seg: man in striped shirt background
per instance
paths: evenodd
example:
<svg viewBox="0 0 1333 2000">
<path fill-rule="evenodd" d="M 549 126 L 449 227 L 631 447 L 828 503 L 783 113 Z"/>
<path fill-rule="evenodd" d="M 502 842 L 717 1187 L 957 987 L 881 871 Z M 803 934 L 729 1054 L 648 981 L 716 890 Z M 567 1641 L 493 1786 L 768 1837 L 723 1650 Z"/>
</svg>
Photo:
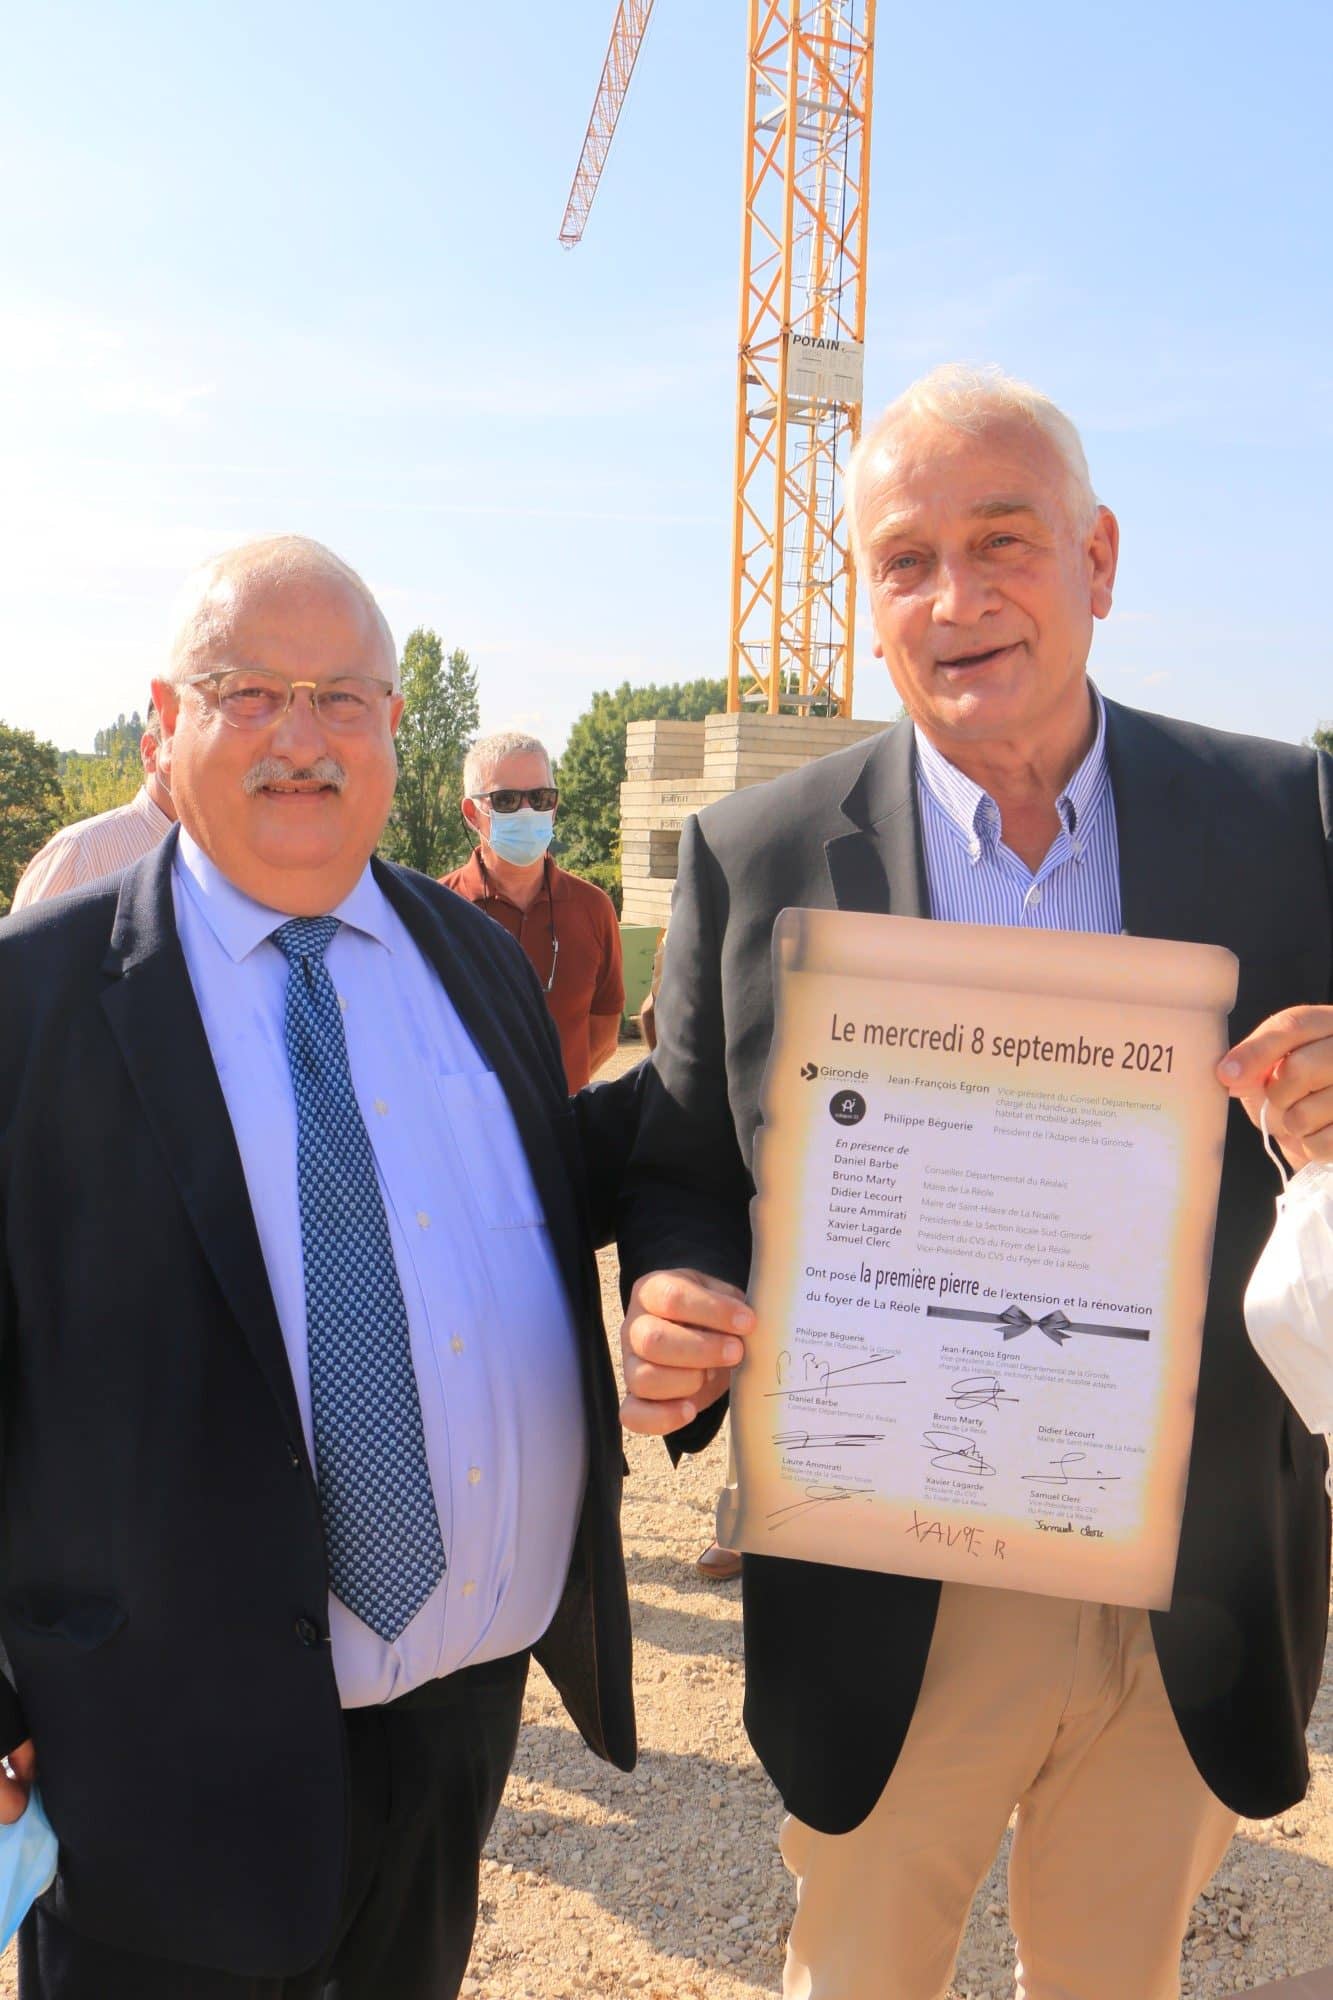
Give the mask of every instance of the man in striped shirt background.
<svg viewBox="0 0 1333 2000">
<path fill-rule="evenodd" d="M 176 819 L 169 786 L 160 721 L 150 701 L 147 725 L 139 743 L 144 782 L 131 800 L 125 804 L 60 829 L 29 862 L 17 886 L 12 903 L 13 912 L 122 870 L 158 845 Z"/>
</svg>

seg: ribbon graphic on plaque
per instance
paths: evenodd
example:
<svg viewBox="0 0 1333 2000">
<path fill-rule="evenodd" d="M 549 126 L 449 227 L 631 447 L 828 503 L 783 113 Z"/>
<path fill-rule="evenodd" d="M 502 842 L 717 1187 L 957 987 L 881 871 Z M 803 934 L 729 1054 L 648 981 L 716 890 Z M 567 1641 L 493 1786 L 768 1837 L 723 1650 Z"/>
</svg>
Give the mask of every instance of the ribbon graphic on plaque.
<svg viewBox="0 0 1333 2000">
<path fill-rule="evenodd" d="M 789 909 L 775 927 L 776 1018 L 757 1145 L 751 1297 L 759 1321 L 732 1389 L 732 1479 L 719 1504 L 718 1539 L 752 1552 L 1153 1608 L 1169 1606 L 1182 1516 L 1228 1099 L 1213 1072 L 1225 1050 L 1238 964 L 1219 946 Z"/>
</svg>

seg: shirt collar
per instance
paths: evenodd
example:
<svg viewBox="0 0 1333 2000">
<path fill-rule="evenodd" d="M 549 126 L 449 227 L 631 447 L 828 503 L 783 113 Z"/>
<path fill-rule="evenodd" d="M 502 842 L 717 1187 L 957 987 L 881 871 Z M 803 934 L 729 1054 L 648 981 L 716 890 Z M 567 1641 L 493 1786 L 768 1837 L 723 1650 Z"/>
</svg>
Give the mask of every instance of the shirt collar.
<svg viewBox="0 0 1333 2000">
<path fill-rule="evenodd" d="M 1000 812 L 991 795 L 961 772 L 914 726 L 917 770 L 920 782 L 968 844 L 975 858 L 981 843 L 999 838 Z M 1084 832 L 1110 781 L 1105 752 L 1105 708 L 1098 689 L 1089 681 L 1096 721 L 1093 743 L 1055 803 L 1066 833 Z"/>
<path fill-rule="evenodd" d="M 211 929 L 220 946 L 235 963 L 240 963 L 288 919 L 288 914 L 258 903 L 233 884 L 182 827 L 175 856 L 175 871 L 192 904 Z M 392 951 L 391 927 L 387 902 L 368 865 L 351 891 L 331 913 L 343 924 L 359 931 Z"/>
<path fill-rule="evenodd" d="M 475 884 L 481 897 L 486 900 L 505 902 L 509 907 L 517 908 L 485 866 L 479 846 L 473 853 L 465 870 Z M 530 909 L 544 900 L 564 899 L 566 892 L 564 884 L 564 873 L 547 853 L 544 859 L 542 884 L 526 909 Z"/>
<path fill-rule="evenodd" d="M 165 836 L 174 822 L 160 809 L 145 783 L 130 802 L 130 808 L 147 822 L 159 836 Z"/>
</svg>

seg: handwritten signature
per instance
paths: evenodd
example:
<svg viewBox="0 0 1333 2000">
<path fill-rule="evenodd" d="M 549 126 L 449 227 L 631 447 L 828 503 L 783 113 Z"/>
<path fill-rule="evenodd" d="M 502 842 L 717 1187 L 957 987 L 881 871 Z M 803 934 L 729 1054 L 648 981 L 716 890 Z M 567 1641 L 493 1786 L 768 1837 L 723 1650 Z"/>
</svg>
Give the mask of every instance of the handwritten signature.
<svg viewBox="0 0 1333 2000">
<path fill-rule="evenodd" d="M 1109 1475 L 1100 1470 L 1087 1473 L 1075 1473 L 1069 1468 L 1086 1462 L 1087 1454 L 1082 1451 L 1069 1451 L 1050 1461 L 1051 1470 L 1024 1474 L 1022 1479 L 1049 1485 L 1079 1483 L 1095 1483 L 1104 1488 L 1108 1483 L 1118 1483 L 1121 1475 Z"/>
<path fill-rule="evenodd" d="M 876 1350 L 861 1360 L 836 1366 L 809 1353 L 804 1356 L 805 1383 L 799 1385 L 779 1388 L 765 1393 L 770 1397 L 816 1393 L 831 1395 L 862 1388 L 904 1386 L 907 1378 L 891 1378 L 863 1374 L 864 1370 L 880 1367 L 896 1359 L 901 1350 Z M 777 1380 L 782 1384 L 786 1366 L 790 1366 L 790 1356 L 779 1355 Z"/>
<path fill-rule="evenodd" d="M 996 1469 L 985 1459 L 976 1440 L 962 1435 L 933 1430 L 924 1434 L 922 1448 L 932 1453 L 931 1465 L 937 1469 L 957 1472 L 976 1477 L 993 1477 Z"/>
<path fill-rule="evenodd" d="M 831 1451 L 859 1449 L 883 1441 L 885 1433 L 813 1433 L 807 1430 L 793 1430 L 775 1433 L 773 1443 L 792 1456 L 802 1453 L 818 1455 Z"/>
<path fill-rule="evenodd" d="M 997 1409 L 1004 1403 L 1017 1404 L 1021 1399 L 1005 1391 L 999 1379 L 993 1376 L 980 1375 L 955 1381 L 951 1392 L 945 1399 L 961 1410 L 985 1408 Z"/>
<path fill-rule="evenodd" d="M 803 1501 L 794 1502 L 769 1513 L 766 1518 L 770 1531 L 780 1528 L 797 1516 L 815 1508 L 846 1500 L 857 1500 L 868 1501 L 874 1498 L 873 1493 L 839 1486 L 829 1488 L 807 1487 L 806 1492 L 809 1497 Z"/>
</svg>

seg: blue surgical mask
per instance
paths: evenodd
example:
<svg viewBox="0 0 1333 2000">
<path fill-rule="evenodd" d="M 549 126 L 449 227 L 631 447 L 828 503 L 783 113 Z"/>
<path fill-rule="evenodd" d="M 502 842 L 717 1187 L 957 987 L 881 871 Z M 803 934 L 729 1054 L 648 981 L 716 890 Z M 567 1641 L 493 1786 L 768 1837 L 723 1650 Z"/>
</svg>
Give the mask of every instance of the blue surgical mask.
<svg viewBox="0 0 1333 2000">
<path fill-rule="evenodd" d="M 553 836 L 554 812 L 539 812 L 526 805 L 511 813 L 503 814 L 491 810 L 488 842 L 494 852 L 501 860 L 516 866 L 528 865 L 538 860 L 546 853 Z"/>
<path fill-rule="evenodd" d="M 31 1790 L 25 1811 L 16 1822 L 0 1827 L 0 1950 L 7 1946 L 36 1898 L 44 1892 L 55 1878 L 58 1852 L 56 1839 L 35 1787 Z"/>
</svg>

